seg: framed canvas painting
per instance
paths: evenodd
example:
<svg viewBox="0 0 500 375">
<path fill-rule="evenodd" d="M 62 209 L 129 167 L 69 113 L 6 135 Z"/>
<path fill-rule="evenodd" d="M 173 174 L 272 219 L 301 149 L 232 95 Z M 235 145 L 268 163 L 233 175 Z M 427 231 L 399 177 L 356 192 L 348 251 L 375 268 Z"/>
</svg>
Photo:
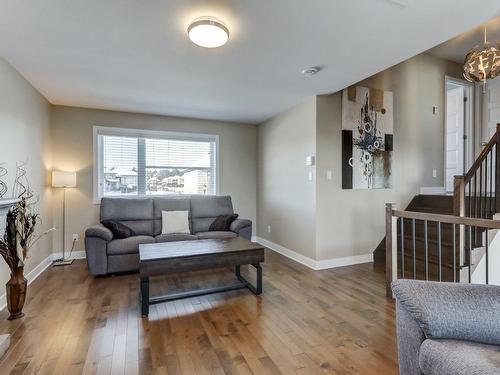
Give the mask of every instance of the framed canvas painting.
<svg viewBox="0 0 500 375">
<path fill-rule="evenodd" d="M 393 129 L 393 92 L 385 91 L 358 86 L 351 86 L 342 92 L 342 189 L 387 189 L 392 188 Z"/>
</svg>

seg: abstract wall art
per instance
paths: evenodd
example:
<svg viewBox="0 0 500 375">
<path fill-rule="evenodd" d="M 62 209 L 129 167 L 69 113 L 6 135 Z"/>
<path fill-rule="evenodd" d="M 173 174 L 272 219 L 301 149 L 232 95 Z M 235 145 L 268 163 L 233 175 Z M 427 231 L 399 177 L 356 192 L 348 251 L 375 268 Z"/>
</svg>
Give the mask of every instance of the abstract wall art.
<svg viewBox="0 0 500 375">
<path fill-rule="evenodd" d="M 342 189 L 385 189 L 392 188 L 393 126 L 393 92 L 385 91 L 358 86 L 351 86 L 343 91 L 342 98 Z"/>
</svg>

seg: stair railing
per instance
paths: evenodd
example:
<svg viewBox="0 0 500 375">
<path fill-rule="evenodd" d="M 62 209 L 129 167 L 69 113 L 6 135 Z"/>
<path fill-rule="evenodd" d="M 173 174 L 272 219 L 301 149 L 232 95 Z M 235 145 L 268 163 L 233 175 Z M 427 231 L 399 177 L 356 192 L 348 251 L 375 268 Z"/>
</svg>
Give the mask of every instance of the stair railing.
<svg viewBox="0 0 500 375">
<path fill-rule="evenodd" d="M 396 204 L 388 203 L 386 207 L 386 292 L 388 297 L 392 297 L 391 282 L 399 278 L 407 278 L 423 280 L 462 282 L 482 282 L 488 285 L 490 270 L 488 229 L 500 229 L 500 221 L 480 218 L 473 218 L 451 215 L 444 215 L 410 211 L 397 210 Z M 473 250 L 478 249 L 478 244 L 484 252 L 483 272 L 483 280 L 472 280 L 473 265 L 471 261 Z M 422 245 L 424 251 L 423 258 L 419 259 L 417 255 L 417 247 L 416 230 L 417 226 L 423 227 L 424 237 Z M 446 225 L 451 229 L 451 251 L 444 252 L 442 233 Z M 464 235 L 463 247 L 459 249 L 460 244 L 455 240 L 460 232 Z M 473 240 L 473 235 L 478 232 L 483 233 L 479 243 Z M 466 252 L 466 256 L 457 257 L 460 252 Z M 466 273 L 465 277 L 461 277 L 460 273 Z"/>
<path fill-rule="evenodd" d="M 455 216 L 463 216 L 475 218 L 487 218 L 491 219 L 496 212 L 497 206 L 500 210 L 500 194 L 500 169 L 495 167 L 500 165 L 500 153 L 498 149 L 500 142 L 500 122 L 496 128 L 496 132 L 485 146 L 466 174 L 462 176 L 455 176 L 454 181 L 454 189 L 453 212 Z"/>
</svg>

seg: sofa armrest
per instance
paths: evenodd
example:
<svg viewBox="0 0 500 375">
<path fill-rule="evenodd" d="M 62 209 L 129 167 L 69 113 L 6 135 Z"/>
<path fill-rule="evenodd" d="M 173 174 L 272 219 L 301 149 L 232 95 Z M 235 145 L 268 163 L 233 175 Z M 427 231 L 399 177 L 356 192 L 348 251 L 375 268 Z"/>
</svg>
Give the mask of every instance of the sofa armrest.
<svg viewBox="0 0 500 375">
<path fill-rule="evenodd" d="M 406 309 L 399 301 L 396 301 L 396 312 L 397 342 L 399 365 L 399 373 L 403 375 L 420 375 L 422 374 L 419 363 L 419 351 L 421 345 L 425 339 L 425 336 L 417 321 Z"/>
<path fill-rule="evenodd" d="M 109 229 L 104 226 L 100 224 L 87 228 L 85 235 L 87 237 L 95 237 L 100 238 L 108 242 L 112 240 L 113 238 L 113 234 Z"/>
<path fill-rule="evenodd" d="M 500 345 L 500 290 L 500 286 L 420 281 L 410 280 L 398 280 L 393 282 L 392 289 L 397 300 L 418 323 L 427 338 L 436 339 L 449 339 L 462 340 L 494 345 Z"/>
<path fill-rule="evenodd" d="M 243 237 L 249 240 L 251 239 L 252 229 L 252 221 L 247 219 L 236 219 L 231 223 L 230 228 L 231 231 L 237 233 L 238 235 Z"/>
</svg>

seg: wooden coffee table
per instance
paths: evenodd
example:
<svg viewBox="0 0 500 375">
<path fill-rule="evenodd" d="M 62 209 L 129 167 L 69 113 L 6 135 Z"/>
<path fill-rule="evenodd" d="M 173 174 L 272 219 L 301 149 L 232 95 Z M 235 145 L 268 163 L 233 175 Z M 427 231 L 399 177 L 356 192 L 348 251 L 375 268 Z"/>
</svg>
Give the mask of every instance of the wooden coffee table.
<svg viewBox="0 0 500 375">
<path fill-rule="evenodd" d="M 140 264 L 141 310 L 143 316 L 149 316 L 149 305 L 185 298 L 247 288 L 257 295 L 262 294 L 262 271 L 260 263 L 264 262 L 264 249 L 261 245 L 249 241 L 241 237 L 226 239 L 215 239 L 169 242 L 139 245 Z M 239 282 L 232 285 L 203 289 L 152 297 L 149 296 L 149 278 L 153 276 L 164 275 L 175 273 L 219 268 L 230 266 L 235 266 L 235 274 Z M 240 265 L 252 265 L 256 270 L 256 286 L 253 285 L 240 274 Z"/>
</svg>

